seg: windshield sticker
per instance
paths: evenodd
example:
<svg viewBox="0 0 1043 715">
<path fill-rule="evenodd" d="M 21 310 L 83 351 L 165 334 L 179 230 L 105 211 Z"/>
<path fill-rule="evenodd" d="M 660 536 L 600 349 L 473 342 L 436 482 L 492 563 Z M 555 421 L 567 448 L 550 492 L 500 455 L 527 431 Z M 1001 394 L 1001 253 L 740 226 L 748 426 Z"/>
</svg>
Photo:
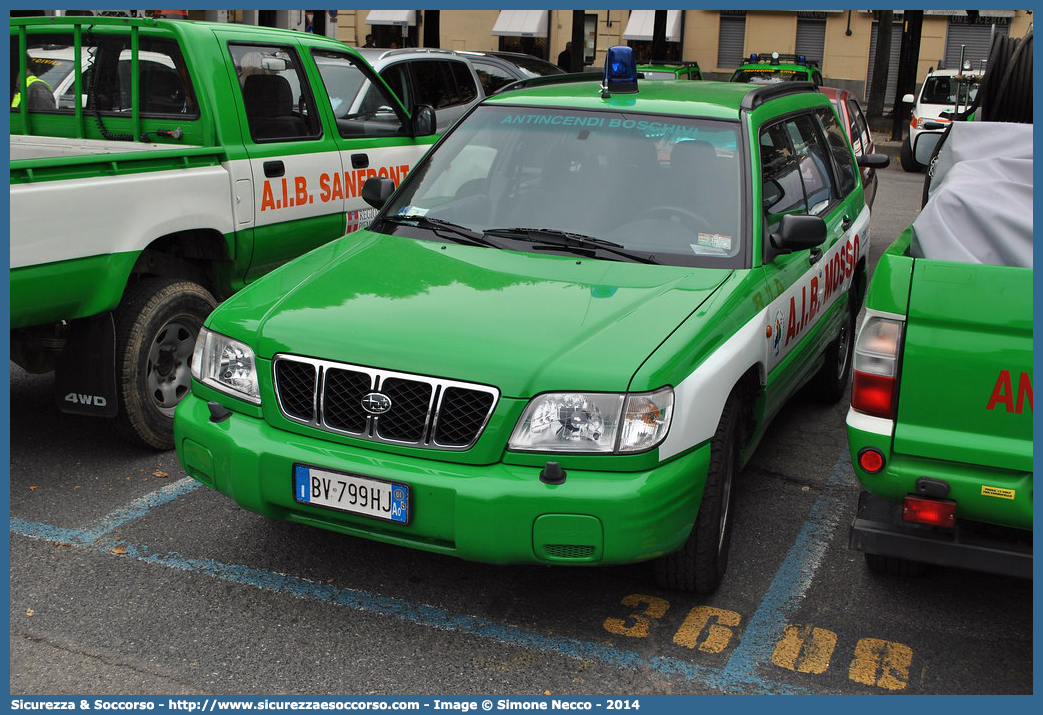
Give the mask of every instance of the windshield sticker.
<svg viewBox="0 0 1043 715">
<path fill-rule="evenodd" d="M 430 209 L 413 206 L 407 206 L 400 209 L 397 216 L 409 217 L 426 216 Z"/>
<path fill-rule="evenodd" d="M 626 119 L 618 117 L 566 115 L 558 114 L 511 114 L 500 120 L 500 125 L 540 125 L 571 126 L 587 128 L 596 128 L 634 130 L 641 132 L 648 136 L 671 133 L 677 135 L 693 135 L 698 133 L 698 128 L 688 124 L 643 120 Z"/>
<path fill-rule="evenodd" d="M 733 241 L 732 235 L 713 234 L 700 232 L 697 236 L 697 243 L 692 245 L 693 251 L 698 253 L 700 248 L 713 248 L 731 252 Z"/>
</svg>

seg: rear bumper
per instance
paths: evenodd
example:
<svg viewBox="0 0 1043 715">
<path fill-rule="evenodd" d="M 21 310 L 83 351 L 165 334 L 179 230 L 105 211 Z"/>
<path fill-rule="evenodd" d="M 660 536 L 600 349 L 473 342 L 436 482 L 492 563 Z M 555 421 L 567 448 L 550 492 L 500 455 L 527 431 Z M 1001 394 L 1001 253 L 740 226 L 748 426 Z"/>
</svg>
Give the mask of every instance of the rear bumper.
<svg viewBox="0 0 1043 715">
<path fill-rule="evenodd" d="M 912 524 L 902 521 L 902 506 L 881 499 L 863 490 L 860 497 L 857 514 L 850 531 L 850 547 L 874 554 L 897 557 L 925 563 L 962 568 L 1028 579 L 1032 579 L 1032 532 L 1014 529 L 998 529 L 999 535 L 1006 538 L 992 538 L 972 531 L 966 523 L 958 522 L 954 530 L 939 530 Z"/>
</svg>

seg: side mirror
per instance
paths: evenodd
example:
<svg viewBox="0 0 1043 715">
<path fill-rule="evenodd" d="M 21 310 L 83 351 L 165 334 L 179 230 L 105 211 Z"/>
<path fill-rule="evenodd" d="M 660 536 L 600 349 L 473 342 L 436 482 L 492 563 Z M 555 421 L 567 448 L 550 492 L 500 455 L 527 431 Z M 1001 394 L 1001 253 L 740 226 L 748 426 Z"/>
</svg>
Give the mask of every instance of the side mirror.
<svg viewBox="0 0 1043 715">
<path fill-rule="evenodd" d="M 827 228 L 825 222 L 821 217 L 799 214 L 788 214 L 783 216 L 775 232 L 771 233 L 769 239 L 774 248 L 783 252 L 790 252 L 814 248 L 824 243 L 827 237 Z"/>
<path fill-rule="evenodd" d="M 913 151 L 914 158 L 916 162 L 922 165 L 929 165 L 944 134 L 937 132 L 921 132 L 916 138 L 914 142 Z"/>
<path fill-rule="evenodd" d="M 902 102 L 908 104 L 915 104 L 915 98 L 913 94 L 905 94 L 902 98 Z"/>
<path fill-rule="evenodd" d="M 858 166 L 866 168 L 883 169 L 889 165 L 890 158 L 887 154 L 877 153 L 867 154 L 858 156 L 856 161 Z"/>
<path fill-rule="evenodd" d="M 371 206 L 381 210 L 396 189 L 395 182 L 388 177 L 369 177 L 364 183 L 360 194 L 362 199 Z"/>
<path fill-rule="evenodd" d="M 436 116 L 433 107 L 429 105 L 418 105 L 413 108 L 411 119 L 411 134 L 415 137 L 429 136 L 435 134 L 436 130 Z"/>
</svg>

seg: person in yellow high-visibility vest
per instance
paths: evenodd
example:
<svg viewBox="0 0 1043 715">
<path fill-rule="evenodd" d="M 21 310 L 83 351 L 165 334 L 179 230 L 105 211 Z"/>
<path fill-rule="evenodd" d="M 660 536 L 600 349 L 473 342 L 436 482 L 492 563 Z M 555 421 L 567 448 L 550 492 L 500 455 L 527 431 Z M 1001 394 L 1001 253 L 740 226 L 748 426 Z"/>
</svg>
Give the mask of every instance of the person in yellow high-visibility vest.
<svg viewBox="0 0 1043 715">
<path fill-rule="evenodd" d="M 48 83 L 36 75 L 34 68 L 35 64 L 31 57 L 26 56 L 28 108 L 30 111 L 51 110 L 57 109 L 52 89 Z M 20 77 L 11 104 L 11 108 L 19 108 L 21 104 Z"/>
</svg>

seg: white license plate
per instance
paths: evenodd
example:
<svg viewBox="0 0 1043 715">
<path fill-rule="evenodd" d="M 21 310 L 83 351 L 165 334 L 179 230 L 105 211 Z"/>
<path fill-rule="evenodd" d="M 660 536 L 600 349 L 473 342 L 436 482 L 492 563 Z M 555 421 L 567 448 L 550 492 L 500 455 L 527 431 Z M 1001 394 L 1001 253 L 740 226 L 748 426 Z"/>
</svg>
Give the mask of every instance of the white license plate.
<svg viewBox="0 0 1043 715">
<path fill-rule="evenodd" d="M 294 466 L 294 497 L 297 502 L 328 507 L 337 510 L 403 524 L 409 524 L 409 486 L 401 483 L 394 483 L 341 472 L 336 472 L 299 464 Z"/>
</svg>

